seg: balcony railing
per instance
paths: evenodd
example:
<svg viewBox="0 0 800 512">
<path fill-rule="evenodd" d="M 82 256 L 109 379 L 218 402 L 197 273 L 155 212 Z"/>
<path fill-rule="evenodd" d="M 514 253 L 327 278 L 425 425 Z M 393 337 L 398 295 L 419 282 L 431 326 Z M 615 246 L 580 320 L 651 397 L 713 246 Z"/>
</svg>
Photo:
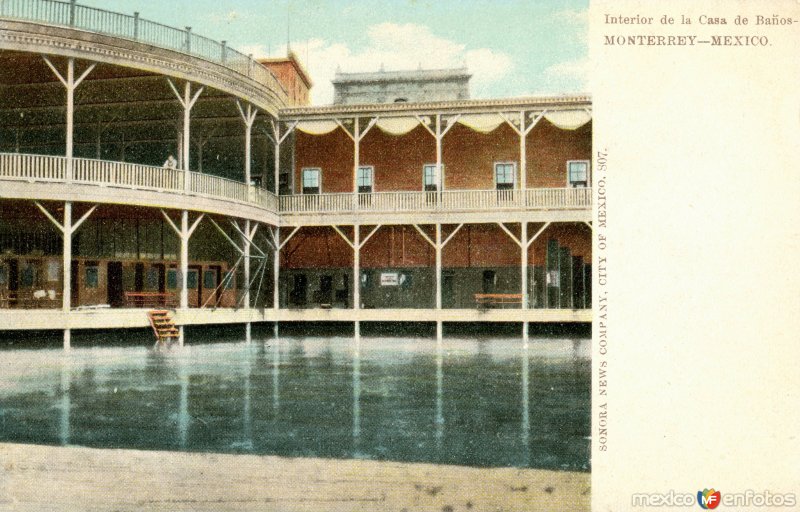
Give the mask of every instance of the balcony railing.
<svg viewBox="0 0 800 512">
<path fill-rule="evenodd" d="M 72 183 L 146 190 L 179 194 L 186 194 L 184 179 L 187 174 L 184 170 L 173 169 L 130 163 L 80 158 L 74 158 Z M 188 194 L 252 205 L 263 208 L 273 213 L 277 211 L 277 199 L 271 192 L 236 181 L 211 175 L 189 172 L 189 185 Z M 59 182 L 66 183 L 67 169 L 67 157 L 0 153 L 0 180 L 19 180 L 33 182 Z"/>
<path fill-rule="evenodd" d="M 79 29 L 145 43 L 158 47 L 181 52 L 218 64 L 260 83 L 275 91 L 281 91 L 286 97 L 288 93 L 269 69 L 245 55 L 221 43 L 193 33 L 190 29 L 183 30 L 140 18 L 137 13 L 133 16 L 58 0 L 0 0 L 0 17 L 5 18 L 36 22 Z"/>
<path fill-rule="evenodd" d="M 453 190 L 441 192 L 407 191 L 352 194 L 344 193 L 280 196 L 278 200 L 280 213 L 372 212 L 428 212 L 447 211 L 545 209 L 587 209 L 591 207 L 591 188 L 546 188 L 545 189 L 513 190 Z"/>
<path fill-rule="evenodd" d="M 273 213 L 302 214 L 319 214 L 339 212 L 420 212 L 573 209 L 590 209 L 592 189 L 588 188 L 551 188 L 520 190 L 450 190 L 442 192 L 408 191 L 366 193 L 342 193 L 276 196 L 270 191 L 232 180 L 212 175 L 131 163 L 80 158 L 73 158 L 72 183 L 194 195 L 255 206 Z M 0 153 L 0 180 L 67 183 L 67 157 L 9 153 Z M 185 189 L 185 179 L 188 174 L 189 188 Z"/>
</svg>

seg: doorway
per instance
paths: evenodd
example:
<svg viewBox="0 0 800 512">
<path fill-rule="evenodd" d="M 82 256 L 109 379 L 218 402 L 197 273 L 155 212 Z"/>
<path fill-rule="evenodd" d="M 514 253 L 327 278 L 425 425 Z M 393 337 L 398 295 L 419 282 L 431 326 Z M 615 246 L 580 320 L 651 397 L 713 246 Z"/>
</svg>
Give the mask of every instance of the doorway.
<svg viewBox="0 0 800 512">
<path fill-rule="evenodd" d="M 122 262 L 116 261 L 110 261 L 107 265 L 107 298 L 108 302 L 111 307 L 121 307 L 125 305 L 123 279 L 123 267 Z"/>
</svg>

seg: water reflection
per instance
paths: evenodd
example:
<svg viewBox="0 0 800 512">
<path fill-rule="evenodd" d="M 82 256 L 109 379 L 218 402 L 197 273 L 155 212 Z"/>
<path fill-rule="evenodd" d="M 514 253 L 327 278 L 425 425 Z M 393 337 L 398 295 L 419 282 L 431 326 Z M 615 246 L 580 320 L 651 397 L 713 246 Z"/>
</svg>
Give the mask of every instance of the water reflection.
<svg viewBox="0 0 800 512">
<path fill-rule="evenodd" d="M 70 442 L 70 419 L 71 401 L 70 397 L 71 377 L 71 365 L 69 355 L 65 354 L 61 361 L 60 374 L 60 386 L 59 390 L 60 402 L 58 406 L 59 412 L 59 429 L 58 427 L 60 445 L 68 445 Z"/>
<path fill-rule="evenodd" d="M 108 447 L 119 447 L 349 458 L 353 457 L 488 466 L 515 466 L 586 470 L 589 464 L 590 390 L 589 340 L 566 339 L 493 339 L 489 340 L 380 338 L 356 336 L 345 338 L 277 338 L 254 343 L 197 345 L 155 351 L 137 347 L 74 349 L 67 357 L 60 351 L 4 351 L 4 372 L 0 377 L 0 440 Z"/>
</svg>

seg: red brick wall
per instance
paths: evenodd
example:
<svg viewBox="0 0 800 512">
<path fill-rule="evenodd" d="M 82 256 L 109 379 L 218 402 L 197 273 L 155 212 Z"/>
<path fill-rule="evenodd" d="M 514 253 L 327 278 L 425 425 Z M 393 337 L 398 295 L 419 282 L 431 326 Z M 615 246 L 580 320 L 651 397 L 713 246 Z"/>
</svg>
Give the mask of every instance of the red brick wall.
<svg viewBox="0 0 800 512">
<path fill-rule="evenodd" d="M 353 141 L 339 127 L 331 133 L 319 136 L 306 134 L 300 131 L 296 131 L 295 184 L 295 193 L 299 195 L 302 191 L 301 171 L 305 167 L 317 167 L 322 169 L 322 193 L 353 192 L 353 166 L 354 150 Z"/>
<path fill-rule="evenodd" d="M 570 160 L 591 160 L 591 122 L 576 130 L 562 130 L 549 123 L 546 119 L 542 119 L 526 137 L 528 188 L 540 188 L 563 187 L 567 186 L 567 171 L 566 162 Z"/>
<path fill-rule="evenodd" d="M 398 136 L 390 135 L 375 127 L 362 139 L 360 149 L 360 161 L 362 165 L 372 165 L 374 169 L 374 191 L 421 191 L 423 168 L 424 164 L 435 164 L 436 158 L 436 146 L 434 137 L 421 125 L 404 135 Z"/>
<path fill-rule="evenodd" d="M 483 134 L 457 123 L 443 139 L 442 158 L 445 169 L 445 190 L 468 189 L 488 190 L 494 188 L 494 162 L 515 162 L 519 174 L 519 136 L 509 125 L 503 124 L 489 134 Z M 407 134 L 400 136 L 388 135 L 375 126 L 362 140 L 360 148 L 360 163 L 374 166 L 374 191 L 422 190 L 422 168 L 424 164 L 435 163 L 435 140 L 421 125 Z M 574 131 L 560 129 L 542 119 L 526 138 L 528 187 L 565 187 L 567 183 L 567 160 L 591 160 L 591 123 Z M 351 192 L 353 185 L 353 142 L 340 128 L 329 134 L 316 136 L 298 132 L 295 149 L 296 193 L 300 191 L 300 172 L 303 167 L 318 167 L 322 169 L 323 192 Z"/>
<path fill-rule="evenodd" d="M 489 190 L 495 188 L 494 177 L 494 162 L 519 162 L 519 136 L 505 123 L 486 135 L 457 123 L 444 137 L 442 145 L 442 159 L 445 169 L 445 190 L 465 189 L 470 190 Z"/>
</svg>

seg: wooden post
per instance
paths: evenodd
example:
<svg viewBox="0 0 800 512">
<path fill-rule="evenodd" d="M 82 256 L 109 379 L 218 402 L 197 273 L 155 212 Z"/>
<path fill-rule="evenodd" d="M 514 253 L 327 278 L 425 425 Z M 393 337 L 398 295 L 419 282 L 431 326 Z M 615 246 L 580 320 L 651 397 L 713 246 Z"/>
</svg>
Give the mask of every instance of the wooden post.
<svg viewBox="0 0 800 512">
<path fill-rule="evenodd" d="M 358 206 L 358 182 L 357 184 L 358 169 L 360 165 L 360 129 L 359 118 L 355 116 L 354 123 L 354 134 L 353 138 L 354 142 L 354 161 L 353 184 L 353 211 L 357 210 Z"/>
<path fill-rule="evenodd" d="M 441 223 L 436 223 L 435 254 L 435 270 L 436 288 L 435 286 L 436 294 L 436 310 L 442 310 L 442 288 L 441 284 L 442 274 L 442 244 L 441 242 L 442 238 Z"/>
<path fill-rule="evenodd" d="M 244 291 L 243 302 L 246 308 L 250 308 L 250 264 L 251 242 L 250 238 L 249 238 L 251 230 L 250 225 L 250 221 L 248 218 L 245 222 L 245 229 L 244 231 L 247 236 L 242 236 L 243 242 L 244 272 Z"/>
<path fill-rule="evenodd" d="M 521 284 L 522 306 L 523 310 L 529 308 L 528 289 L 528 253 L 529 247 L 527 241 L 527 236 L 528 222 L 524 220 L 521 224 L 520 240 L 521 244 L 521 261 L 520 265 L 521 269 Z"/>
<path fill-rule="evenodd" d="M 181 216 L 180 243 L 180 263 L 181 285 L 180 308 L 184 310 L 188 309 L 188 264 L 189 240 L 188 211 L 183 209 Z"/>
<path fill-rule="evenodd" d="M 359 310 L 361 307 L 360 289 L 361 285 L 360 268 L 360 225 L 354 225 L 354 245 L 353 249 L 354 259 L 354 287 L 353 291 L 354 303 L 354 309 Z M 358 328 L 358 322 L 356 322 L 356 328 Z"/>
<path fill-rule="evenodd" d="M 62 310 L 68 316 L 71 309 L 71 271 L 72 249 L 71 245 L 73 228 L 72 223 L 72 202 L 66 201 L 64 208 L 63 233 L 62 239 L 63 241 L 62 280 L 63 284 L 62 291 Z M 71 346 L 71 332 L 68 327 L 64 332 L 63 346 L 64 350 L 70 350 Z"/>
</svg>

